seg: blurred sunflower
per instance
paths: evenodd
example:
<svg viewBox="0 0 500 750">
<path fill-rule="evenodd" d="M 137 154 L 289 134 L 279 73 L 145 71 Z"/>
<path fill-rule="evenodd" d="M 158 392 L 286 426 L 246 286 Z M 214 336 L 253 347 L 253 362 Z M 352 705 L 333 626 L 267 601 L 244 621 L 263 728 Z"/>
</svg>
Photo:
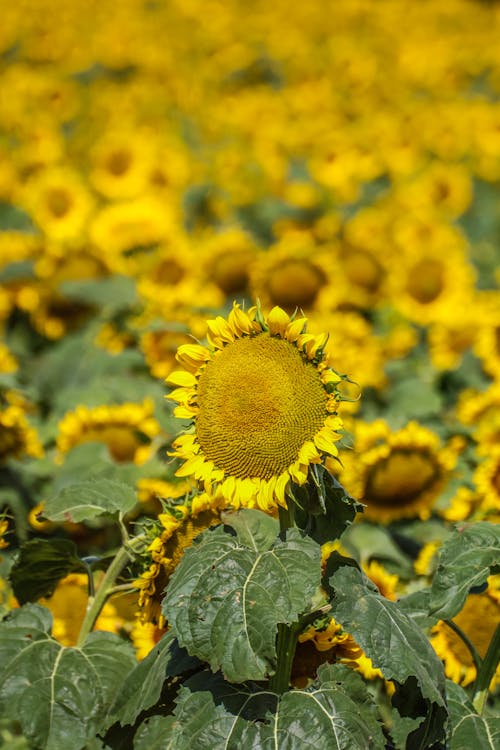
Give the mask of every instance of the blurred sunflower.
<svg viewBox="0 0 500 750">
<path fill-rule="evenodd" d="M 149 177 L 154 164 L 154 153 L 153 134 L 135 129 L 134 131 L 109 131 L 94 144 L 91 150 L 89 161 L 90 172 L 89 180 L 95 189 L 102 195 L 111 200 L 131 198 L 145 192 L 149 182 Z"/>
<path fill-rule="evenodd" d="M 57 441 L 58 458 L 61 462 L 64 455 L 77 445 L 86 442 L 96 441 L 107 445 L 111 457 L 118 462 L 131 461 L 138 465 L 145 463 L 152 454 L 154 439 L 161 434 L 161 428 L 154 416 L 154 405 L 152 399 L 146 399 L 141 403 L 127 403 L 111 405 L 102 405 L 91 408 L 80 405 L 73 411 L 67 413 L 59 423 Z"/>
<path fill-rule="evenodd" d="M 338 271 L 333 250 L 329 247 L 317 246 L 308 232 L 292 232 L 286 234 L 279 242 L 257 257 L 250 273 L 250 286 L 252 297 L 261 301 L 263 307 L 270 308 L 277 305 L 290 314 L 297 308 L 307 313 L 334 309 L 338 300 L 342 297 Z"/>
<path fill-rule="evenodd" d="M 307 481 L 310 464 L 322 462 L 325 455 L 336 456 L 341 422 L 336 414 L 339 397 L 337 387 L 340 377 L 330 367 L 324 352 L 327 335 L 314 336 L 306 332 L 306 318 L 291 319 L 281 308 L 274 307 L 266 318 L 254 307 L 247 314 L 235 304 L 226 322 L 222 316 L 208 322 L 208 339 L 212 350 L 199 345 L 184 345 L 179 348 L 177 358 L 186 370 L 171 373 L 166 382 L 178 387 L 168 397 L 180 403 L 174 411 L 176 417 L 193 420 L 194 429 L 174 441 L 172 455 L 183 460 L 176 476 L 191 476 L 204 483 L 205 491 L 215 495 L 220 494 L 233 506 L 258 507 L 266 511 L 274 511 L 278 505 L 286 507 L 286 493 L 290 480 L 302 486 Z"/>
<path fill-rule="evenodd" d="M 91 194 L 83 182 L 79 174 L 68 167 L 50 167 L 30 178 L 22 188 L 19 201 L 32 217 L 38 226 L 49 238 L 59 240 L 69 239 L 77 237 L 81 234 L 93 209 L 94 202 Z"/>
<path fill-rule="evenodd" d="M 463 299 L 471 296 L 474 284 L 474 271 L 461 244 L 455 243 L 423 247 L 419 244 L 407 246 L 400 256 L 397 266 L 393 267 L 389 282 L 391 303 L 409 319 L 421 325 L 429 324 L 440 320 L 462 304 Z"/>
<path fill-rule="evenodd" d="M 18 363 L 16 359 L 9 349 L 4 343 L 0 342 L 0 373 L 10 373 L 18 371 Z"/>
<path fill-rule="evenodd" d="M 492 382 L 484 391 L 478 391 L 474 389 L 465 389 L 460 393 L 456 409 L 456 415 L 459 420 L 472 428 L 472 436 L 477 443 L 478 454 L 489 453 L 490 449 L 498 445 L 500 434 L 500 382 Z"/>
<path fill-rule="evenodd" d="M 166 631 L 166 628 L 162 628 L 150 622 L 142 622 L 136 618 L 132 627 L 130 634 L 131 639 L 136 651 L 136 655 L 138 660 L 144 659 L 159 641 Z"/>
<path fill-rule="evenodd" d="M 500 576 L 491 576 L 488 580 L 488 587 L 484 592 L 477 594 L 469 594 L 461 611 L 452 620 L 475 647 L 480 657 L 484 657 L 500 618 Z M 446 677 L 465 687 L 475 680 L 477 672 L 470 652 L 462 639 L 444 622 L 440 621 L 432 630 L 431 642 L 437 654 L 443 660 Z M 500 664 L 490 684 L 490 690 L 493 690 L 500 680 Z"/>
<path fill-rule="evenodd" d="M 500 511 L 500 445 L 489 448 L 487 454 L 474 471 L 473 478 L 479 500 L 479 504 L 476 509 L 486 520 L 495 521 L 499 521 Z"/>
<path fill-rule="evenodd" d="M 79 632 L 86 612 L 88 601 L 88 578 L 86 574 L 73 573 L 68 575 L 59 582 L 52 596 L 41 598 L 38 603 L 50 610 L 53 616 L 53 622 L 52 633 L 55 639 L 65 646 L 74 646 L 77 641 Z M 95 630 L 108 631 L 118 633 L 124 621 L 118 614 L 113 604 L 106 602 L 103 607 L 95 624 Z"/>
<path fill-rule="evenodd" d="M 6 549 L 9 545 L 5 538 L 8 531 L 9 526 L 8 521 L 4 518 L 0 518 L 0 549 Z"/>
<path fill-rule="evenodd" d="M 231 228 L 209 236 L 201 245 L 198 255 L 197 262 L 201 264 L 203 274 L 207 282 L 216 286 L 225 297 L 240 298 L 248 295 L 249 282 L 252 268 L 257 256 L 258 250 L 250 236 L 239 228 Z"/>
<path fill-rule="evenodd" d="M 351 494 L 367 505 L 363 515 L 368 519 L 386 524 L 405 517 L 429 518 L 434 503 L 444 487 L 456 462 L 457 454 L 452 446 L 442 446 L 437 434 L 415 422 L 411 422 L 401 429 L 393 432 L 384 420 L 380 419 L 370 423 L 357 422 L 354 431 L 354 452 L 343 451 L 342 461 L 344 465 L 340 472 L 340 480 Z"/>
<path fill-rule="evenodd" d="M 147 531 L 150 542 L 141 560 L 143 571 L 133 584 L 139 591 L 138 603 L 141 622 L 151 623 L 161 629 L 167 624 L 161 610 L 161 604 L 164 590 L 169 578 L 179 563 L 185 550 L 191 546 L 196 536 L 204 530 L 220 522 L 220 514 L 218 509 L 195 505 L 191 502 L 187 504 L 177 504 L 171 503 L 165 507 L 165 511 L 158 516 L 158 521 L 150 525 Z"/>
<path fill-rule="evenodd" d="M 12 458 L 18 459 L 28 456 L 39 458 L 43 455 L 43 448 L 36 431 L 29 423 L 23 409 L 17 405 L 11 404 L 0 409 L 0 463 Z"/>
</svg>

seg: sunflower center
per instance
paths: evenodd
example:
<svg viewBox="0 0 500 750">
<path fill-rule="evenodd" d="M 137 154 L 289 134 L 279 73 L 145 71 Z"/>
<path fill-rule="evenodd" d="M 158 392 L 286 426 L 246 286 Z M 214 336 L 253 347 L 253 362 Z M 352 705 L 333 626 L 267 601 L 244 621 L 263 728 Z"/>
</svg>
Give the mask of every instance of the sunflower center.
<svg viewBox="0 0 500 750">
<path fill-rule="evenodd" d="M 367 482 L 366 501 L 371 505 L 387 506 L 406 505 L 412 502 L 434 482 L 437 477 L 437 469 L 430 456 L 424 453 L 399 449 L 393 451 L 389 456 L 376 464 Z"/>
<path fill-rule="evenodd" d="M 308 308 L 313 305 L 321 289 L 326 283 L 326 277 L 320 268 L 307 261 L 291 259 L 272 271 L 267 284 L 269 294 L 273 304 L 281 307 L 290 313 L 297 307 L 302 308 Z"/>
<path fill-rule="evenodd" d="M 71 206 L 72 202 L 70 195 L 64 189 L 54 188 L 47 193 L 47 205 L 50 212 L 55 218 L 62 218 L 67 214 Z"/>
<path fill-rule="evenodd" d="M 116 177 L 120 177 L 124 175 L 130 167 L 132 160 L 131 153 L 123 149 L 118 149 L 110 154 L 107 161 L 107 167 L 109 172 Z"/>
<path fill-rule="evenodd" d="M 230 250 L 215 259 L 212 269 L 212 277 L 217 286 L 227 295 L 236 295 L 245 291 L 248 285 L 248 273 L 252 258 L 252 253 L 245 251 Z"/>
<path fill-rule="evenodd" d="M 346 256 L 344 260 L 344 266 L 347 277 L 351 283 L 364 289 L 369 292 L 375 292 L 380 285 L 382 277 L 382 270 L 375 258 L 368 253 L 361 251 L 351 250 Z"/>
<path fill-rule="evenodd" d="M 418 302 L 422 304 L 428 304 L 434 301 L 440 294 L 444 287 L 444 280 L 443 278 L 444 272 L 443 266 L 438 260 L 426 259 L 417 263 L 412 267 L 407 284 L 407 290 L 410 296 Z"/>
<path fill-rule="evenodd" d="M 297 458 L 301 446 L 315 435 L 325 422 L 327 397 L 316 368 L 289 342 L 264 333 L 253 337 L 244 337 L 227 346 L 208 363 L 198 382 L 198 412 L 196 423 L 198 440 L 206 457 L 227 474 L 240 478 L 253 477 L 267 480 L 284 472 Z"/>
<path fill-rule="evenodd" d="M 484 657 L 494 632 L 499 616 L 499 606 L 488 594 L 469 595 L 462 610 L 454 619 L 459 628 L 466 634 L 475 646 L 481 657 Z M 465 645 L 460 637 L 452 631 L 447 630 L 446 634 L 450 649 L 461 663 L 467 666 L 473 666 L 473 661 L 469 650 Z"/>
</svg>

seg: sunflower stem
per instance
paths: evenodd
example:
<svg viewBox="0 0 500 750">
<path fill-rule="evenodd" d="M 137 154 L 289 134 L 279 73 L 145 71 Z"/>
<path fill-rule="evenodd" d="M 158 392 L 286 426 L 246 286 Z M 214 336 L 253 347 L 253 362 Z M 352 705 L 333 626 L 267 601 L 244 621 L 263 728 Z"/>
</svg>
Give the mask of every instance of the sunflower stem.
<svg viewBox="0 0 500 750">
<path fill-rule="evenodd" d="M 288 529 L 294 527 L 294 506 L 292 498 L 288 498 L 288 507 L 286 508 L 278 505 L 278 509 L 280 528 L 280 532 L 284 532 Z"/>
<path fill-rule="evenodd" d="M 474 685 L 474 692 L 473 703 L 474 707 L 479 714 L 482 714 L 488 694 L 489 685 L 500 660 L 500 624 L 498 624 L 494 634 L 490 642 L 488 649 L 480 667 L 477 672 L 477 676 Z"/>
<path fill-rule="evenodd" d="M 456 624 L 453 620 L 446 619 L 444 622 L 448 627 L 456 633 L 466 646 L 470 652 L 478 674 L 480 672 L 482 665 L 482 661 L 481 657 L 479 653 L 473 644 L 467 636 Z"/>
<path fill-rule="evenodd" d="M 277 650 L 277 664 L 276 671 L 269 681 L 269 689 L 279 695 L 281 695 L 289 689 L 292 666 L 295 653 L 298 635 L 302 627 L 300 621 L 289 625 L 282 623 L 278 623 Z"/>
<path fill-rule="evenodd" d="M 134 547 L 140 547 L 144 540 L 144 535 L 136 537 L 129 545 L 120 548 L 107 570 L 94 596 L 89 596 L 86 613 L 81 626 L 76 646 L 81 647 L 89 634 L 92 630 L 106 600 L 112 591 L 117 578 L 130 559 L 132 559 L 134 552 Z"/>
</svg>

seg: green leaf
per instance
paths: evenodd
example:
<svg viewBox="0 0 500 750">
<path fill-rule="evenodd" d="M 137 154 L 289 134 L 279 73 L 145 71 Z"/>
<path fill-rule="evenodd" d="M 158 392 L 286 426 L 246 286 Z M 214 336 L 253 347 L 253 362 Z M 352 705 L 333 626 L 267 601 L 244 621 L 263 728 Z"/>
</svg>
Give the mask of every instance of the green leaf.
<svg viewBox="0 0 500 750">
<path fill-rule="evenodd" d="M 250 679 L 264 679 L 275 670 L 276 652 L 275 643 L 278 623 L 292 623 L 307 609 L 320 583 L 320 547 L 314 541 L 302 537 L 296 529 L 289 530 L 286 540 L 277 539 L 271 549 L 262 552 L 244 545 L 222 526 L 199 535 L 197 542 L 185 552 L 168 585 L 163 611 L 180 643 L 191 654 L 209 663 L 213 670 L 222 669 L 229 681 L 241 682 Z"/>
<path fill-rule="evenodd" d="M 152 716 L 143 722 L 135 734 L 133 746 L 134 750 L 173 750 L 177 745 L 177 737 L 178 729 L 175 717 L 171 716 Z"/>
<path fill-rule="evenodd" d="M 42 747 L 46 750 L 81 750 L 101 729 L 108 713 L 110 703 L 115 697 L 126 675 L 135 663 L 131 646 L 113 634 L 96 632 L 91 635 L 82 649 L 64 647 L 49 635 L 51 617 L 49 611 L 37 605 L 25 605 L 5 619 L 0 625 L 0 713 L 6 713 L 20 724 L 23 733 L 35 747 Z"/>
<path fill-rule="evenodd" d="M 496 750 L 500 745 L 500 717 L 483 717 L 477 714 L 472 705 L 466 692 L 458 685 L 447 679 L 447 696 L 450 719 L 449 750 L 470 750 L 474 748 L 482 750 Z"/>
<path fill-rule="evenodd" d="M 44 507 L 43 515 L 51 521 L 65 521 L 76 522 L 88 520 L 104 514 L 125 513 L 131 510 L 137 502 L 135 490 L 127 484 L 115 480 L 104 479 L 79 482 L 65 487 L 54 497 L 48 500 Z"/>
<path fill-rule="evenodd" d="M 409 736 L 407 750 L 422 749 L 433 741 L 441 741 L 446 713 L 444 694 L 444 677 L 442 665 L 427 639 L 413 621 L 400 610 L 396 602 L 385 599 L 360 571 L 350 566 L 343 566 L 329 579 L 335 593 L 331 610 L 335 618 L 353 637 L 372 661 L 374 666 L 380 668 L 385 678 L 396 682 L 397 690 L 393 703 L 398 709 L 402 716 L 423 716 L 422 724 Z"/>
<path fill-rule="evenodd" d="M 227 750 L 251 749 L 256 750 L 296 750 L 301 747 L 322 750 L 383 750 L 385 743 L 382 732 L 375 718 L 374 708 L 359 676 L 352 698 L 348 693 L 353 684 L 346 668 L 337 666 L 329 668 L 314 686 L 305 690 L 291 690 L 281 697 L 255 686 L 230 686 L 218 675 L 212 676 L 205 673 L 190 679 L 185 687 L 181 688 L 175 712 L 175 725 L 169 719 L 164 719 L 166 747 L 176 750 L 187 750 L 194 747 L 198 750 L 213 750 L 218 747 Z"/>
<path fill-rule="evenodd" d="M 144 659 L 136 665 L 120 687 L 120 692 L 113 707 L 113 719 L 124 725 L 133 724 L 141 712 L 151 707 L 159 700 L 165 680 L 170 677 L 175 677 L 198 666 L 199 662 L 196 658 L 188 656 L 185 650 L 180 648 L 172 632 L 168 631 Z"/>
<path fill-rule="evenodd" d="M 276 539 L 279 532 L 279 524 L 277 520 L 261 511 L 253 509 L 241 509 L 235 512 L 221 514 L 222 521 L 236 531 L 239 542 L 244 546 L 255 549 L 255 551 L 262 552 L 270 549 Z"/>
<path fill-rule="evenodd" d="M 102 307 L 114 312 L 121 309 L 130 308 L 137 300 L 135 284 L 134 279 L 116 274 L 108 278 L 64 281 L 59 287 L 62 294 L 73 299 L 98 307 Z"/>
<path fill-rule="evenodd" d="M 382 596 L 375 587 L 371 585 L 359 570 L 346 566 L 339 569 L 329 580 L 336 594 L 332 605 L 334 617 L 354 638 L 373 662 L 374 666 L 380 668 L 385 678 L 394 680 L 401 684 L 413 675 L 418 682 L 423 697 L 440 705 L 444 705 L 444 678 L 442 665 L 427 639 L 410 618 L 399 609 L 398 605 Z"/>
<path fill-rule="evenodd" d="M 64 539 L 36 539 L 25 543 L 21 546 L 19 555 L 10 572 L 10 579 L 14 593 L 20 604 L 36 601 L 53 593 L 59 581 L 71 572 L 87 570 L 79 557 L 76 546 L 72 541 Z"/>
<path fill-rule="evenodd" d="M 452 618 L 461 610 L 471 589 L 485 583 L 492 570 L 500 567 L 500 526 L 485 521 L 466 525 L 457 526 L 456 530 L 444 543 L 441 549 L 438 564 L 431 587 L 430 612 L 435 620 Z"/>
<path fill-rule="evenodd" d="M 137 662 L 134 649 L 131 643 L 113 633 L 96 631 L 89 634 L 84 644 L 82 651 L 94 667 L 97 676 L 102 697 L 104 711 L 101 717 L 102 722 L 110 712 L 110 708 L 122 693 L 124 683 L 131 672 L 137 666 Z"/>
<path fill-rule="evenodd" d="M 0 231 L 12 231 L 31 232 L 35 229 L 33 223 L 29 215 L 23 210 L 11 204 L 1 201 L 0 202 Z"/>
<path fill-rule="evenodd" d="M 410 617 L 419 627 L 424 628 L 432 626 L 436 620 L 429 615 L 429 605 L 431 590 L 428 588 L 423 590 L 415 591 L 398 599 L 398 606 L 401 612 Z"/>
<path fill-rule="evenodd" d="M 293 495 L 297 506 L 295 515 L 297 524 L 306 531 L 308 535 L 320 544 L 337 539 L 341 536 L 347 527 L 351 525 L 357 513 L 362 511 L 364 506 L 352 498 L 338 481 L 323 467 L 319 465 L 313 465 L 311 471 L 312 480 L 307 491 L 293 485 Z"/>
</svg>

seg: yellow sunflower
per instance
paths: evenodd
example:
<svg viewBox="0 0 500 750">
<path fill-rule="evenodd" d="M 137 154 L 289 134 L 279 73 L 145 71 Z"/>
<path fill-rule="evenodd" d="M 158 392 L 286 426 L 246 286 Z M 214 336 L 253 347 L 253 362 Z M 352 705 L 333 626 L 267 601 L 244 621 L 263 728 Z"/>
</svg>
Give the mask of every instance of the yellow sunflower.
<svg viewBox="0 0 500 750">
<path fill-rule="evenodd" d="M 337 387 L 340 377 L 330 367 L 324 352 L 327 336 L 306 333 L 306 318 L 291 319 L 280 307 L 273 308 L 266 319 L 255 307 L 246 313 L 235 303 L 227 321 L 222 316 L 208 322 L 208 339 L 211 349 L 198 345 L 184 345 L 178 349 L 177 359 L 186 369 L 171 373 L 167 382 L 177 387 L 168 397 L 179 403 L 174 412 L 175 416 L 193 421 L 193 430 L 179 437 L 173 444 L 172 455 L 184 461 L 177 471 L 178 476 L 192 476 L 203 483 L 206 491 L 214 495 L 219 494 L 232 506 L 258 507 L 266 511 L 273 511 L 279 506 L 287 507 L 286 495 L 290 480 L 302 486 L 307 480 L 310 463 L 321 463 L 325 455 L 336 456 L 341 422 L 336 414 L 339 398 Z"/>
<path fill-rule="evenodd" d="M 161 432 L 161 427 L 153 415 L 154 405 L 152 399 L 145 399 L 143 403 L 127 403 L 111 405 L 102 405 L 90 408 L 80 404 L 74 411 L 67 413 L 59 423 L 57 445 L 59 460 L 75 446 L 85 442 L 94 441 L 101 442 L 107 445 L 111 457 L 118 462 L 132 461 L 139 466 L 149 459 L 154 448 L 152 444 L 154 440 Z"/>
<path fill-rule="evenodd" d="M 29 423 L 22 408 L 14 404 L 12 404 L 0 409 L 0 463 L 11 458 L 21 458 L 25 456 L 29 456 L 39 458 L 43 455 L 43 448 L 36 431 Z"/>
<path fill-rule="evenodd" d="M 88 601 L 88 579 L 86 574 L 71 573 L 59 582 L 55 591 L 51 597 L 41 598 L 38 603 L 50 610 L 53 616 L 53 623 L 52 632 L 55 639 L 65 646 L 74 646 L 77 641 L 79 632 L 86 612 Z M 124 621 L 118 614 L 115 607 L 110 601 L 103 606 L 95 625 L 95 630 L 108 631 L 118 633 Z"/>
<path fill-rule="evenodd" d="M 139 592 L 138 602 L 140 622 L 151 623 L 163 629 L 167 623 L 160 609 L 163 593 L 168 580 L 179 563 L 185 550 L 190 547 L 197 535 L 211 526 L 220 522 L 219 509 L 209 508 L 191 503 L 189 504 L 170 505 L 158 517 L 158 525 L 152 525 L 148 531 L 151 541 L 143 558 L 145 569 L 133 583 Z"/>
<path fill-rule="evenodd" d="M 473 477 L 477 492 L 480 499 L 479 512 L 488 520 L 493 520 L 494 515 L 497 519 L 500 515 L 500 447 L 498 445 L 489 449 L 488 454 L 475 470 Z"/>
<path fill-rule="evenodd" d="M 261 301 L 264 307 L 269 308 L 279 306 L 291 314 L 297 307 L 307 312 L 335 309 L 337 302 L 345 296 L 346 284 L 341 285 L 334 253 L 331 247 L 318 246 L 309 232 L 288 232 L 278 243 L 256 257 L 250 275 L 250 287 L 253 298 Z"/>
<path fill-rule="evenodd" d="M 6 533 L 7 534 L 9 525 L 7 520 L 4 518 L 0 520 L 0 550 L 8 547 L 9 545 L 5 538 Z"/>
<path fill-rule="evenodd" d="M 500 434 L 500 381 L 492 383 L 485 391 L 477 391 L 473 389 L 466 389 L 459 395 L 456 411 L 457 418 L 465 424 L 472 427 L 472 435 L 478 444 L 477 449 L 479 454 L 488 454 L 490 449 L 498 445 Z"/>
<path fill-rule="evenodd" d="M 479 653 L 480 657 L 484 657 L 491 640 L 500 617 L 500 601 L 499 576 L 491 576 L 488 580 L 488 587 L 484 592 L 477 594 L 469 594 L 461 611 L 452 620 L 468 638 Z M 431 642 L 437 654 L 444 662 L 445 674 L 453 681 L 464 686 L 471 684 L 475 680 L 477 672 L 470 651 L 458 634 L 451 629 L 441 620 L 433 629 L 431 637 Z M 490 684 L 490 691 L 500 682 L 500 664 Z"/>
<path fill-rule="evenodd" d="M 316 677 L 318 667 L 324 663 L 333 663 L 341 661 L 349 666 L 354 666 L 355 660 L 360 658 L 363 654 L 362 650 L 354 640 L 333 617 L 327 615 L 323 618 L 311 624 L 306 630 L 299 635 L 291 672 L 291 682 L 296 688 L 304 687 Z"/>
<path fill-rule="evenodd" d="M 457 459 L 456 449 L 452 445 L 443 446 L 435 433 L 415 422 L 411 422 L 401 429 L 394 432 L 383 419 L 368 423 L 357 422 L 354 429 L 354 451 L 343 453 L 342 460 L 344 465 L 340 473 L 340 480 L 351 494 L 367 505 L 364 515 L 368 519 L 385 523 L 407 517 L 429 518 L 432 508 L 450 476 Z"/>
<path fill-rule="evenodd" d="M 144 659 L 158 642 L 166 631 L 166 628 L 161 628 L 152 623 L 135 620 L 130 633 L 131 639 L 136 651 L 136 655 L 138 660 Z"/>
</svg>

